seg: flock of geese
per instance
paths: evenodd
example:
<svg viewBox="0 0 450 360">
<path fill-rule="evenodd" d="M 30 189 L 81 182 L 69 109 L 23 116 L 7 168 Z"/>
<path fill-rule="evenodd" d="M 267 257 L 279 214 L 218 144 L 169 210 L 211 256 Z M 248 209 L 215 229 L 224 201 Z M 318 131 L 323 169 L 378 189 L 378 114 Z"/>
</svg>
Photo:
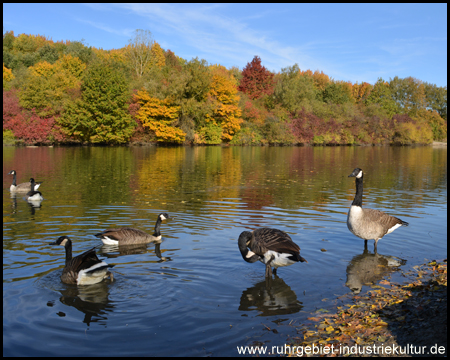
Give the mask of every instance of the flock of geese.
<svg viewBox="0 0 450 360">
<path fill-rule="evenodd" d="M 266 267 L 265 276 L 271 278 L 276 272 L 278 267 L 288 266 L 298 262 L 308 262 L 300 254 L 300 248 L 286 232 L 272 228 L 260 228 L 252 231 L 245 231 L 240 234 L 238 241 L 238 247 L 243 258 L 246 262 L 253 263 L 260 260 Z M 407 222 L 378 210 L 362 208 L 363 182 L 363 171 L 357 167 L 348 177 L 355 177 L 356 193 L 348 213 L 347 222 L 348 229 L 356 236 L 365 240 L 365 246 L 368 240 L 375 240 L 374 249 L 376 250 L 378 241 L 385 235 L 390 233 L 401 226 L 408 226 Z M 62 282 L 69 284 L 86 285 L 97 283 L 108 277 L 113 281 L 113 274 L 108 270 L 115 265 L 110 265 L 98 258 L 95 251 L 95 247 L 75 257 L 72 257 L 72 242 L 68 236 L 62 236 L 49 245 L 60 245 L 65 247 L 66 257 L 65 265 L 61 278 Z M 141 230 L 128 227 L 108 229 L 94 235 L 107 245 L 127 245 L 149 243 L 161 239 L 160 227 L 162 221 L 170 218 L 167 213 L 160 213 L 157 219 L 153 235 L 148 234 Z M 26 192 L 27 200 L 42 200 L 42 194 L 37 190 L 41 183 L 36 183 L 32 177 L 28 183 L 16 184 L 16 171 L 12 170 L 9 174 L 14 176 L 10 191 L 15 193 Z"/>
</svg>

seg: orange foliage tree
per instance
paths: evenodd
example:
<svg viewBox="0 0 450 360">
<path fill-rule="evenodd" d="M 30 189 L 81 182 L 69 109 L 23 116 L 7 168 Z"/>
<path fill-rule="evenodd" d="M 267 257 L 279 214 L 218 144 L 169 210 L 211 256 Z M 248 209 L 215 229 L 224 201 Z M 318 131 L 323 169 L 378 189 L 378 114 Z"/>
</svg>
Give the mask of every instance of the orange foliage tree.
<svg viewBox="0 0 450 360">
<path fill-rule="evenodd" d="M 366 82 L 360 83 L 359 85 L 357 81 L 356 83 L 352 85 L 351 91 L 352 93 L 352 97 L 357 103 L 364 102 L 370 94 L 371 91 L 373 87 L 372 85 Z"/>
<path fill-rule="evenodd" d="M 147 128 L 155 134 L 157 141 L 164 142 L 182 143 L 185 139 L 185 134 L 181 129 L 174 126 L 178 118 L 180 107 L 175 105 L 168 99 L 161 100 L 150 96 L 146 90 L 140 90 L 134 97 L 135 102 L 139 103 L 140 107 L 135 117 L 140 120 L 143 126 Z"/>
<path fill-rule="evenodd" d="M 326 87 L 331 81 L 331 80 L 328 75 L 324 74 L 323 71 L 320 71 L 320 73 L 317 69 L 312 75 L 313 80 L 315 85 L 318 90 L 323 91 Z"/>
</svg>

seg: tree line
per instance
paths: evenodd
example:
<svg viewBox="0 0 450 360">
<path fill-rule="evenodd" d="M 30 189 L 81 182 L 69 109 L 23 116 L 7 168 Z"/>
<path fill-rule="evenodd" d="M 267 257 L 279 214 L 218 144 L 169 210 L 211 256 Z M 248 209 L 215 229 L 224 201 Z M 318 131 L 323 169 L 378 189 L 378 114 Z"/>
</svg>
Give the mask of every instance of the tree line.
<svg viewBox="0 0 450 360">
<path fill-rule="evenodd" d="M 54 41 L 43 36 L 21 34 L 16 37 L 12 31 L 3 33 L 3 143 L 46 144 L 118 144 L 155 142 L 173 144 L 222 144 L 249 145 L 278 144 L 282 145 L 423 144 L 447 138 L 447 89 L 410 77 L 402 79 L 396 76 L 388 81 L 381 78 L 374 84 L 348 82 L 332 79 L 321 71 L 301 70 L 297 64 L 284 68 L 278 73 L 271 72 L 262 65 L 257 55 L 241 70 L 236 67 L 228 68 L 196 58 L 187 61 L 168 50 L 162 49 L 148 30 L 136 30 L 128 45 L 120 49 L 104 50 L 89 46 L 82 41 Z"/>
</svg>

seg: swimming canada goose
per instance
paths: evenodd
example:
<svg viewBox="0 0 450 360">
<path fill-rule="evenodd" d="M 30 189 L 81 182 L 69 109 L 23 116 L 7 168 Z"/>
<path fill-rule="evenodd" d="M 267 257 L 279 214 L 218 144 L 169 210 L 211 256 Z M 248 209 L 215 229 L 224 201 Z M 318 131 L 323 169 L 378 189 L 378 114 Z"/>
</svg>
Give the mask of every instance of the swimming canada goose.
<svg viewBox="0 0 450 360">
<path fill-rule="evenodd" d="M 32 201 L 39 201 L 43 200 L 43 198 L 41 192 L 32 189 L 35 189 L 35 182 L 33 178 L 30 178 L 30 188 L 31 190 L 26 194 L 27 196 L 27 200 Z"/>
<path fill-rule="evenodd" d="M 274 268 L 273 273 L 276 274 L 277 268 L 291 265 L 297 262 L 308 262 L 300 256 L 300 249 L 298 245 L 294 243 L 288 234 L 281 230 L 269 228 L 261 228 L 251 232 L 247 231 L 242 232 L 239 237 L 238 242 L 239 249 L 243 258 L 246 262 L 253 263 L 259 260 L 266 265 L 266 270 L 265 277 L 272 277 L 272 265 Z"/>
<path fill-rule="evenodd" d="M 9 175 L 13 175 L 13 181 L 11 186 L 10 187 L 10 191 L 13 192 L 26 192 L 30 191 L 31 182 L 23 183 L 16 185 L 16 172 L 17 171 L 13 170 L 8 173 Z M 35 187 L 31 190 L 37 190 L 41 184 L 42 183 L 35 183 Z"/>
<path fill-rule="evenodd" d="M 107 229 L 100 233 L 94 235 L 102 240 L 105 245 L 127 245 L 132 244 L 147 243 L 161 239 L 160 226 L 162 221 L 171 217 L 166 213 L 159 214 L 156 222 L 154 234 L 150 235 L 145 232 L 141 230 L 126 227 L 122 228 Z"/>
<path fill-rule="evenodd" d="M 347 225 L 349 230 L 355 235 L 365 240 L 365 247 L 368 241 L 366 240 L 375 239 L 374 250 L 377 246 L 377 241 L 383 237 L 383 236 L 392 232 L 400 226 L 408 226 L 408 223 L 387 214 L 381 211 L 372 209 L 363 209 L 362 206 L 363 182 L 363 172 L 360 168 L 356 168 L 348 177 L 355 177 L 356 189 L 355 197 L 348 212 Z"/>
<path fill-rule="evenodd" d="M 72 242 L 68 236 L 62 236 L 57 239 L 57 241 L 49 244 L 50 245 L 60 245 L 65 247 L 66 257 L 65 267 L 61 276 L 61 281 L 67 284 L 88 285 L 97 283 L 108 277 L 113 281 L 113 274 L 107 270 L 109 267 L 113 267 L 115 265 L 110 265 L 105 262 L 98 259 L 94 248 L 91 249 L 73 258 L 72 257 Z"/>
</svg>

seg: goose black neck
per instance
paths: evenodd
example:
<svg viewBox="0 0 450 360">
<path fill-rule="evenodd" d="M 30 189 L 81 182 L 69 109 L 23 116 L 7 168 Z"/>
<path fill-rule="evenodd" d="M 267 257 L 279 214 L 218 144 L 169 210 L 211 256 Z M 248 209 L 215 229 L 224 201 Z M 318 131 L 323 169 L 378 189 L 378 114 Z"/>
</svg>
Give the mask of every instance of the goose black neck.
<svg viewBox="0 0 450 360">
<path fill-rule="evenodd" d="M 247 257 L 249 251 L 247 247 L 247 241 L 251 239 L 252 235 L 251 232 L 246 231 L 242 233 L 241 234 L 238 240 L 238 244 L 240 252 L 243 258 L 246 262 L 253 263 L 259 260 L 259 256 L 255 254 L 250 257 L 251 258 Z"/>
<path fill-rule="evenodd" d="M 13 181 L 12 183 L 15 187 L 17 185 L 16 182 L 16 174 L 14 171 L 13 176 Z"/>
<path fill-rule="evenodd" d="M 158 216 L 154 230 L 155 230 L 153 236 L 157 237 L 161 235 L 160 232 L 160 226 L 162 221 L 160 216 Z"/>
<path fill-rule="evenodd" d="M 31 191 L 32 193 L 35 189 L 35 182 L 33 178 L 31 181 L 30 179 Z"/>
<path fill-rule="evenodd" d="M 65 246 L 66 258 L 66 264 L 72 260 L 72 245 L 70 240 L 68 240 Z"/>
<path fill-rule="evenodd" d="M 355 197 L 352 203 L 352 205 L 362 207 L 362 203 L 363 187 L 363 178 L 361 177 L 355 179 L 356 188 L 356 192 Z"/>
</svg>

